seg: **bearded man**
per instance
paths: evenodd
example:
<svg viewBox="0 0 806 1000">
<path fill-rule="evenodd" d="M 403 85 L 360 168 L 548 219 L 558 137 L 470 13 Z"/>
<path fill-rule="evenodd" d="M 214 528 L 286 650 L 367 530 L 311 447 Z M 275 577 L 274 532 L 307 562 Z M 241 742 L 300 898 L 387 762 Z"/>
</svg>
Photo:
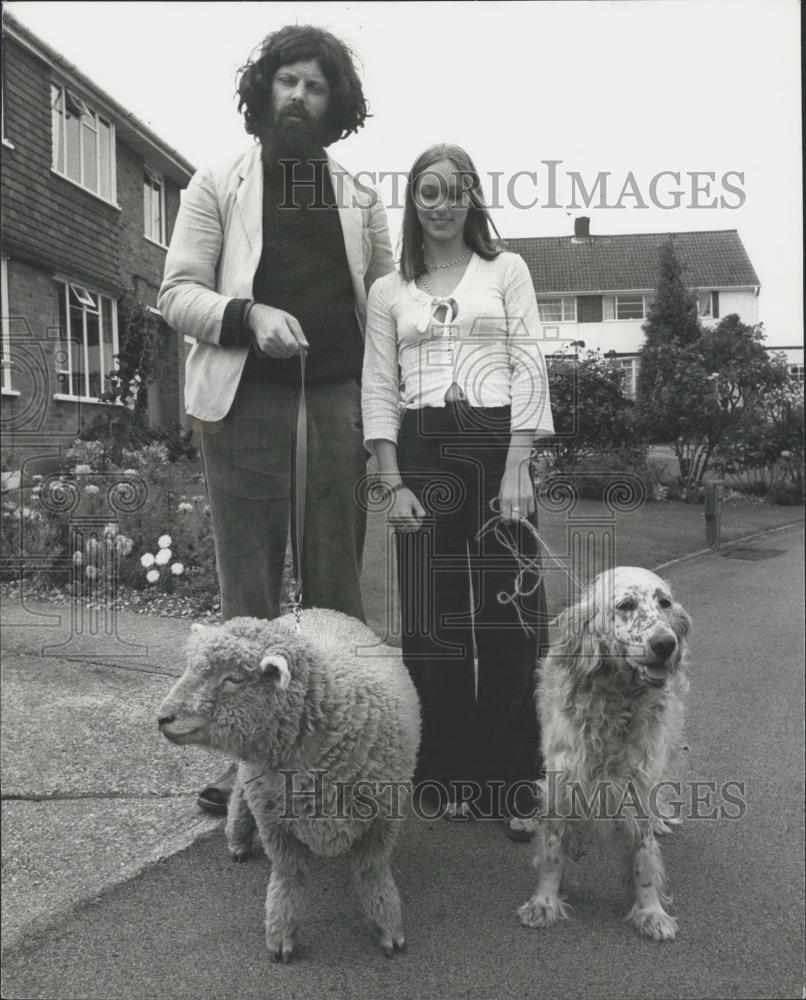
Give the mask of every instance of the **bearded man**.
<svg viewBox="0 0 806 1000">
<path fill-rule="evenodd" d="M 300 387 L 300 351 L 306 352 L 307 485 L 302 568 L 306 605 L 334 609 L 364 620 L 360 578 L 366 515 L 356 499 L 356 485 L 365 472 L 360 396 L 366 297 L 373 280 L 394 269 L 385 211 L 375 191 L 357 183 L 324 149 L 363 126 L 368 109 L 349 49 L 328 31 L 296 24 L 271 33 L 238 74 L 239 109 L 256 144 L 224 170 L 198 170 L 185 190 L 168 253 L 158 307 L 171 328 L 196 340 L 186 364 L 185 406 L 198 428 L 212 520 L 223 617 L 248 616 L 271 619 L 278 616 L 288 535 L 291 457 Z M 202 791 L 198 805 L 212 812 L 226 813 L 233 769 Z"/>
</svg>

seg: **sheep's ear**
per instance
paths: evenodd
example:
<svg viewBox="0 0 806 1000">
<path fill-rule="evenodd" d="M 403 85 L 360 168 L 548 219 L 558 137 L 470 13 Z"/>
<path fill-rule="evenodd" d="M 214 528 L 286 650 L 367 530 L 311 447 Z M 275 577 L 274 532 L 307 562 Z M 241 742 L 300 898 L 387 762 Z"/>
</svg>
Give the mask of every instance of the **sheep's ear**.
<svg viewBox="0 0 806 1000">
<path fill-rule="evenodd" d="M 273 677 L 278 689 L 283 690 L 288 688 L 290 681 L 290 672 L 287 659 L 284 655 L 277 653 L 267 654 L 260 662 L 260 670 L 267 675 Z"/>
</svg>

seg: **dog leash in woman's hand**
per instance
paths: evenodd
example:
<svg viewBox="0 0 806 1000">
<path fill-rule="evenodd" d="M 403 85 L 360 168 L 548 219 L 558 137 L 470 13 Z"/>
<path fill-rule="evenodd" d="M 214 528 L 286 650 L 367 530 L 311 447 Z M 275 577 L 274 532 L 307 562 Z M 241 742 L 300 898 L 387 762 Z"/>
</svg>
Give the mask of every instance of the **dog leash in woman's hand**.
<svg viewBox="0 0 806 1000">
<path fill-rule="evenodd" d="M 292 469 L 290 489 L 290 527 L 293 568 L 295 583 L 292 607 L 295 619 L 295 628 L 298 632 L 301 627 L 303 586 L 302 563 L 307 477 L 307 413 L 305 387 L 306 348 L 300 345 L 300 391 L 297 403 L 297 417 L 292 452 Z"/>
</svg>

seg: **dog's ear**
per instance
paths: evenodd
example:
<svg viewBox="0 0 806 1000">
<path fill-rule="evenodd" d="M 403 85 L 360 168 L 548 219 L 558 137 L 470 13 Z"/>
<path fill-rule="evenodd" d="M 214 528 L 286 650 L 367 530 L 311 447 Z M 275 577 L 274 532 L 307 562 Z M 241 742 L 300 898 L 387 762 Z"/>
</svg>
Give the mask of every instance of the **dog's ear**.
<svg viewBox="0 0 806 1000">
<path fill-rule="evenodd" d="M 577 670 L 584 672 L 595 670 L 601 663 L 604 652 L 601 631 L 597 626 L 597 608 L 593 588 L 589 588 L 581 600 L 559 615 L 554 622 L 559 631 L 558 648 L 565 660 Z"/>
<path fill-rule="evenodd" d="M 279 690 L 286 690 L 290 683 L 291 675 L 288 660 L 286 654 L 282 651 L 275 651 L 265 654 L 260 661 L 259 666 L 260 671 L 267 676 L 273 679 L 276 685 Z"/>
<path fill-rule="evenodd" d="M 672 607 L 671 622 L 673 629 L 680 639 L 685 639 L 688 637 L 692 624 L 692 619 L 686 610 L 679 603 L 674 602 Z"/>
</svg>

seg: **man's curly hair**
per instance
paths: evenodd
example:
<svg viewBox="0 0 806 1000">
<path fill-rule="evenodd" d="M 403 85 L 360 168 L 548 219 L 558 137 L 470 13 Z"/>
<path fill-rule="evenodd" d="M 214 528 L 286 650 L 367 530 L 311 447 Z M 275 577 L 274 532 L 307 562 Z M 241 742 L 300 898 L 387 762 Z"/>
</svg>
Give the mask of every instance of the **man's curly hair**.
<svg viewBox="0 0 806 1000">
<path fill-rule="evenodd" d="M 246 64 L 239 70 L 237 92 L 239 97 L 238 110 L 243 110 L 246 132 L 262 139 L 272 115 L 271 92 L 274 75 L 280 67 L 300 61 L 316 59 L 330 87 L 330 101 L 322 126 L 324 147 L 359 130 L 369 115 L 360 80 L 354 67 L 352 53 L 345 44 L 327 31 L 313 26 L 289 25 L 269 34 Z"/>
</svg>

